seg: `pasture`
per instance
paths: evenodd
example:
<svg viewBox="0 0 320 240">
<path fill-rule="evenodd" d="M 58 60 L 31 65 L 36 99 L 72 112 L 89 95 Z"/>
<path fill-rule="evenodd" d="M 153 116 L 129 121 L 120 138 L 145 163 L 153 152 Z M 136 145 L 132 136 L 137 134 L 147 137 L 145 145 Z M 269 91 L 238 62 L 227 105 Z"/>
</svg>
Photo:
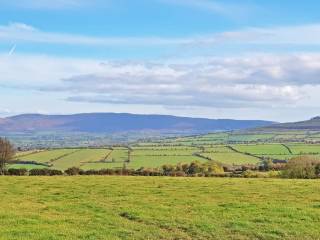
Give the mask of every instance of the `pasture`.
<svg viewBox="0 0 320 240">
<path fill-rule="evenodd" d="M 16 163 L 7 167 L 22 168 L 42 168 L 46 167 L 54 169 L 64 170 L 71 167 L 78 167 L 87 170 L 91 169 L 114 168 L 123 168 L 138 169 L 142 167 L 147 168 L 156 168 L 166 164 L 170 164 L 175 165 L 179 163 L 189 163 L 195 161 L 214 161 L 228 165 L 257 164 L 264 159 L 279 160 L 285 160 L 302 155 L 320 156 L 320 144 L 300 143 L 265 143 L 215 144 L 213 143 L 200 145 L 193 142 L 186 142 L 184 138 L 179 138 L 175 139 L 166 139 L 170 142 L 141 142 L 127 146 L 122 146 L 98 148 L 76 148 L 56 149 L 36 151 L 18 152 L 15 159 Z M 201 137 L 194 137 L 196 143 Z M 218 134 L 219 138 L 224 135 Z M 207 136 L 207 138 L 211 137 L 212 135 Z M 189 140 L 193 138 L 188 137 Z"/>
<path fill-rule="evenodd" d="M 255 239 L 319 239 L 320 231 L 320 185 L 318 180 L 299 180 L 203 178 L 132 177 L 78 176 L 76 177 L 0 177 L 0 190 L 3 194 L 0 200 L 0 204 L 6 207 L 0 208 L 0 239 L 9 239 L 13 240 L 28 239 L 38 240 L 43 239 L 83 239 L 87 240 L 112 239 Z"/>
</svg>

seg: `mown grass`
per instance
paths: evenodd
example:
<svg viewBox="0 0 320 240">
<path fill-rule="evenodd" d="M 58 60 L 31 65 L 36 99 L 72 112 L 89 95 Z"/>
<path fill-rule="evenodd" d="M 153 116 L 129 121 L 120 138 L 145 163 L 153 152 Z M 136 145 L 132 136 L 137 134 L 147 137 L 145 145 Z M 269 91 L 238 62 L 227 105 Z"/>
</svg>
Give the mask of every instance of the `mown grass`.
<svg viewBox="0 0 320 240">
<path fill-rule="evenodd" d="M 48 239 L 54 240 L 67 239 L 116 239 L 259 239 L 319 239 L 320 233 L 320 182 L 316 180 L 280 180 L 209 178 L 123 177 L 97 176 L 79 176 L 75 177 L 0 177 L 0 190 L 2 194 L 0 201 L 0 239 L 20 240 L 25 239 L 37 240 Z"/>
</svg>

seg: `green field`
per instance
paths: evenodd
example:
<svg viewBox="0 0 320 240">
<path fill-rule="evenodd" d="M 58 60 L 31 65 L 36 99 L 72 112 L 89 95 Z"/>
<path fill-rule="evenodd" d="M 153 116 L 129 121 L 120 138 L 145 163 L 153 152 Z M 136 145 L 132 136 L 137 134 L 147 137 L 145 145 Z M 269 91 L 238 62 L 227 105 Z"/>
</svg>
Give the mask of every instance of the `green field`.
<svg viewBox="0 0 320 240">
<path fill-rule="evenodd" d="M 129 177 L 80 176 L 76 177 L 0 177 L 0 190 L 3 194 L 0 200 L 1 205 L 0 214 L 0 239 L 20 240 L 25 239 L 39 240 L 46 239 L 56 240 L 65 239 L 82 239 L 86 240 L 121 239 L 233 239 L 319 239 L 320 233 L 320 185 L 318 180 L 293 180 L 206 178 Z"/>
<path fill-rule="evenodd" d="M 320 150 L 320 145 L 318 144 L 307 145 L 305 144 L 288 144 L 288 147 L 291 149 L 292 153 L 297 154 L 318 154 Z"/>
<path fill-rule="evenodd" d="M 243 164 L 256 164 L 261 160 L 257 158 L 234 152 L 230 152 L 232 153 L 203 153 L 202 155 L 211 159 L 218 162 L 231 165 L 236 164 L 240 165 Z"/>
<path fill-rule="evenodd" d="M 237 145 L 232 145 L 234 146 L 232 147 L 241 152 L 249 153 L 255 155 L 259 154 L 260 155 L 264 155 L 283 154 L 290 154 L 290 153 L 287 148 L 280 144 L 251 144 L 245 145 L 239 144 Z"/>
<path fill-rule="evenodd" d="M 49 167 L 55 169 L 64 170 L 71 167 L 78 167 L 87 170 L 91 169 L 114 168 L 121 168 L 125 167 L 133 169 L 146 168 L 156 168 L 166 164 L 170 164 L 175 165 L 179 163 L 189 163 L 195 161 L 214 161 L 229 165 L 254 164 L 260 163 L 262 159 L 285 160 L 302 155 L 320 156 L 320 144 L 294 143 L 267 143 L 215 144 L 214 142 L 203 144 L 191 144 L 185 141 L 185 138 L 179 138 L 175 139 L 166 139 L 167 142 L 140 142 L 131 146 L 123 146 L 100 148 L 78 148 L 58 149 L 37 151 L 17 152 L 16 160 L 24 162 L 24 164 L 16 163 L 8 167 L 21 168 L 25 167 L 29 169 L 34 168 Z M 197 141 L 206 137 L 208 141 L 215 135 L 206 135 L 202 137 L 185 137 L 189 140 L 192 139 Z M 225 136 L 219 133 L 219 137 Z"/>
</svg>

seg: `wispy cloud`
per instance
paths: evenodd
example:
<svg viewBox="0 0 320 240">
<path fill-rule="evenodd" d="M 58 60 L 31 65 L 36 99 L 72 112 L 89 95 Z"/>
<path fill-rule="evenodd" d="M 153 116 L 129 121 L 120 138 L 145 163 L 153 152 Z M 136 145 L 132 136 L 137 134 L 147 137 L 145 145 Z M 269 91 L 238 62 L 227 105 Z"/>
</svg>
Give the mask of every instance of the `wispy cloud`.
<svg viewBox="0 0 320 240">
<path fill-rule="evenodd" d="M 212 47 L 226 44 L 239 45 L 264 45 L 283 46 L 284 44 L 297 45 L 320 45 L 320 24 L 267 28 L 249 28 L 237 31 L 223 32 L 214 34 L 183 37 L 178 38 L 166 37 L 129 37 L 117 37 L 111 36 L 101 37 L 63 33 L 51 32 L 42 31 L 32 26 L 22 23 L 10 23 L 12 24 L 0 26 L 0 42 L 13 42 L 34 43 L 76 45 L 105 46 L 138 46 L 142 47 L 151 46 L 178 46 Z"/>
<path fill-rule="evenodd" d="M 11 56 L 14 52 L 16 48 L 16 44 L 15 46 L 14 44 L 8 53 L 9 56 Z"/>
<path fill-rule="evenodd" d="M 180 38 L 173 38 L 151 37 L 97 37 L 81 35 L 61 33 L 47 32 L 42 31 L 23 23 L 12 23 L 6 26 L 0 26 L 0 42 L 7 42 L 14 41 L 16 42 L 33 43 L 60 44 L 69 44 L 99 46 L 110 46 L 117 45 L 121 46 L 125 45 L 130 46 L 134 46 L 141 45 L 139 46 L 152 45 L 177 45 L 186 44 L 190 43 L 190 39 Z"/>
</svg>

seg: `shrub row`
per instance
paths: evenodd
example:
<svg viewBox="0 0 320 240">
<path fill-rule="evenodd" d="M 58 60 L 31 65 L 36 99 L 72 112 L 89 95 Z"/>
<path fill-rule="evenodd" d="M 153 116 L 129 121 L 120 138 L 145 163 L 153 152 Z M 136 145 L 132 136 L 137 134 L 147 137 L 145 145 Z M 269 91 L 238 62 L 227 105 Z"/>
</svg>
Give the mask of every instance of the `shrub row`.
<svg viewBox="0 0 320 240">
<path fill-rule="evenodd" d="M 34 176 L 46 176 L 67 175 L 71 176 L 78 175 L 112 175 L 135 176 L 163 176 L 186 177 L 233 177 L 256 178 L 276 177 L 291 178 L 300 178 L 309 179 L 320 178 L 320 160 L 306 156 L 290 159 L 287 164 L 274 163 L 271 161 L 265 161 L 261 166 L 253 165 L 234 166 L 232 167 L 222 166 L 217 163 L 210 161 L 205 163 L 195 162 L 188 164 L 164 165 L 159 168 L 151 168 L 149 169 L 141 168 L 137 170 L 123 168 L 121 169 L 82 170 L 82 169 L 75 167 L 70 168 L 64 171 L 44 168 L 45 169 L 33 169 L 29 171 L 25 169 L 8 169 L 5 173 L 6 175 L 23 176 L 27 175 Z"/>
<path fill-rule="evenodd" d="M 224 174 L 223 167 L 216 163 L 207 163 L 193 162 L 189 164 L 165 165 L 159 168 L 151 168 L 149 169 L 141 168 L 137 170 L 123 168 L 119 169 L 112 169 L 90 170 L 83 170 L 77 167 L 73 167 L 68 169 L 63 172 L 59 170 L 49 169 L 48 168 L 27 170 L 22 168 L 23 169 L 11 169 L 7 170 L 5 174 L 8 175 L 25 176 L 23 175 L 38 176 L 48 176 L 63 175 L 63 174 L 71 176 L 76 175 L 121 175 L 144 176 L 207 176 L 205 177 L 213 176 L 217 174 Z"/>
<path fill-rule="evenodd" d="M 27 176 L 25 175 L 34 176 L 50 176 L 61 175 L 65 174 L 63 172 L 59 170 L 43 168 L 44 169 L 32 169 L 28 171 L 28 170 L 23 168 L 17 169 L 16 169 L 11 168 L 4 172 L 5 175 L 16 176 Z"/>
</svg>

